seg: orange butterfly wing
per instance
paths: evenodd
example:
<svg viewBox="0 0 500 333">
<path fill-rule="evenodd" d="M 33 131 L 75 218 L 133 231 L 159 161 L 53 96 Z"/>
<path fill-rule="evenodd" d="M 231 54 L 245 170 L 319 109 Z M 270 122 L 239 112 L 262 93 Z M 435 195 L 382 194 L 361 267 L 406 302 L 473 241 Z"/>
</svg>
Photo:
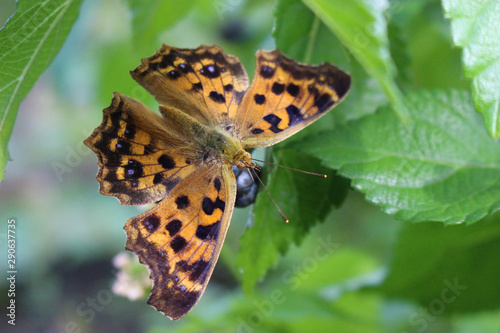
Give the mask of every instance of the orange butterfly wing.
<svg viewBox="0 0 500 333">
<path fill-rule="evenodd" d="M 343 99 L 350 89 L 351 79 L 349 75 L 336 67 L 327 63 L 317 66 L 301 64 L 285 56 L 277 50 L 269 52 L 261 50 L 257 52 L 257 64 L 253 81 L 242 101 L 235 122 L 237 136 L 241 141 L 244 148 L 266 147 L 280 142 L 323 116 Z"/>
<path fill-rule="evenodd" d="M 237 57 L 227 55 L 217 46 L 201 46 L 195 49 L 181 49 L 164 45 L 153 56 L 143 59 L 141 65 L 131 72 L 132 77 L 152 94 L 160 104 L 175 107 L 189 114 L 203 123 L 224 127 L 228 120 L 234 118 L 242 97 L 248 86 L 248 78 L 245 70 Z"/>
<path fill-rule="evenodd" d="M 84 142 L 90 148 L 95 152 L 98 158 L 99 170 L 96 178 L 100 184 L 100 193 L 117 197 L 123 205 L 138 205 L 150 203 L 163 199 L 172 188 L 196 169 L 190 160 L 190 156 L 181 138 L 175 137 L 165 124 L 161 116 L 137 101 L 121 94 L 115 93 L 111 105 L 103 111 L 103 121 Z"/>
<path fill-rule="evenodd" d="M 148 303 L 172 319 L 178 319 L 187 314 L 203 294 L 218 258 L 231 219 L 236 193 L 236 185 L 232 168 L 228 165 L 221 166 L 200 166 L 197 171 L 189 176 L 155 207 L 144 213 L 127 221 L 125 228 L 128 237 L 126 249 L 137 254 L 141 262 L 148 266 L 153 282 L 153 287 Z"/>
</svg>

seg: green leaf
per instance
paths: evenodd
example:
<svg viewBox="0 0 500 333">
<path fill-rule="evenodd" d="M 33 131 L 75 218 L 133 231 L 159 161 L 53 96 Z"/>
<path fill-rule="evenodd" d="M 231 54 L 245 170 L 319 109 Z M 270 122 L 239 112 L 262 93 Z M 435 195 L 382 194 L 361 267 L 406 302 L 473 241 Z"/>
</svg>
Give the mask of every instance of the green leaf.
<svg viewBox="0 0 500 333">
<path fill-rule="evenodd" d="M 378 106 L 386 104 L 386 97 L 375 79 L 371 78 L 342 45 L 336 37 L 301 0 L 279 0 L 274 12 L 275 18 L 273 33 L 277 48 L 289 56 L 301 62 L 315 64 L 326 62 L 336 65 L 353 76 L 353 80 L 349 98 L 346 99 L 330 113 L 325 117 L 330 117 L 340 121 L 359 118 L 365 115 L 375 112 Z M 317 131 L 322 125 L 322 129 L 331 129 L 333 124 L 325 119 L 320 122 L 301 131 L 300 136 L 308 132 Z M 299 20 L 302 24 L 296 24 Z"/>
<path fill-rule="evenodd" d="M 132 12 L 133 17 L 132 22 L 134 43 L 136 43 L 136 47 L 143 53 L 145 49 L 151 52 L 155 51 L 161 43 L 159 40 L 159 35 L 185 17 L 196 4 L 196 1 L 157 0 L 128 0 L 129 6 Z"/>
<path fill-rule="evenodd" d="M 497 256 L 500 251 L 500 215 L 496 214 L 471 226 L 459 225 L 447 226 L 437 223 L 424 223 L 408 225 L 401 233 L 389 274 L 381 288 L 388 296 L 415 300 L 425 307 L 431 315 L 444 312 L 466 312 L 500 308 L 500 285 L 498 277 L 500 273 L 500 263 Z"/>
<path fill-rule="evenodd" d="M 496 310 L 488 312 L 482 312 L 452 317 L 452 331 L 455 333 L 467 333 L 471 332 L 494 333 L 498 333 L 499 329 L 500 310 L 496 308 Z"/>
<path fill-rule="evenodd" d="M 74 22 L 78 16 L 81 0 L 47 0 L 43 1 L 29 0 L 18 1 L 18 10 L 0 32 L 0 165 L 0 180 L 4 178 L 5 167 L 8 157 L 7 145 L 13 128 L 19 105 L 41 74 L 53 60 L 64 42 Z"/>
<path fill-rule="evenodd" d="M 377 80 L 403 123 L 410 124 L 409 116 L 404 104 L 402 95 L 393 78 L 396 73 L 396 68 L 391 58 L 389 48 L 386 23 L 383 13 L 388 6 L 388 2 L 384 0 L 375 1 L 363 0 L 346 1 L 342 0 L 302 0 L 339 39 L 369 74 Z"/>
<path fill-rule="evenodd" d="M 275 40 L 278 49 L 296 60 L 305 63 L 315 63 L 324 61 L 329 58 L 334 58 L 339 55 L 337 50 L 339 47 L 338 42 L 334 36 L 328 31 L 322 22 L 303 4 L 301 0 L 279 0 L 274 11 L 275 21 L 272 35 Z M 300 18 L 301 24 L 295 24 Z M 328 45 L 322 45 L 324 41 Z M 333 40 L 328 39 L 333 36 Z"/>
<path fill-rule="evenodd" d="M 388 108 L 382 108 L 375 114 L 319 134 L 297 147 L 321 159 L 324 164 L 339 170 L 340 174 L 352 179 L 353 186 L 366 194 L 368 200 L 381 206 L 385 212 L 395 214 L 397 218 L 410 221 L 422 221 L 431 220 L 449 223 L 466 222 L 471 223 L 500 208 L 500 147 L 486 133 L 477 114 L 473 112 L 471 103 L 466 92 L 432 92 L 422 91 L 408 96 L 407 106 L 414 121 L 410 127 L 403 126 Z M 322 144 L 317 143 L 322 138 Z"/>
<path fill-rule="evenodd" d="M 267 178 L 267 187 L 275 201 L 290 220 L 290 223 L 286 224 L 269 197 L 262 190 L 258 196 L 254 207 L 253 220 L 250 226 L 245 230 L 240 242 L 240 249 L 238 253 L 237 262 L 242 272 L 244 292 L 250 293 L 255 283 L 264 276 L 267 270 L 275 265 L 279 257 L 288 251 L 290 244 L 300 244 L 312 226 L 325 218 L 333 206 L 339 206 L 345 197 L 349 186 L 348 181 L 335 175 L 334 171 L 328 168 L 320 167 L 318 160 L 305 154 L 289 149 L 284 149 L 276 152 L 276 156 L 282 164 L 303 170 L 311 170 L 328 175 L 327 179 L 299 173 L 284 169 L 274 168 Z"/>
<path fill-rule="evenodd" d="M 328 298 L 340 297 L 341 293 L 360 289 L 368 283 L 370 277 L 377 274 L 380 264 L 374 257 L 369 254 L 353 248 L 348 248 L 344 246 L 340 247 L 340 244 L 336 244 L 338 248 L 331 246 L 328 248 L 322 244 L 327 244 L 330 235 L 326 235 L 324 241 L 322 237 L 317 237 L 317 245 L 313 255 L 303 260 L 300 268 L 304 267 L 312 261 L 315 268 L 312 274 L 308 274 L 298 271 L 303 274 L 297 274 L 288 280 L 282 279 L 282 282 L 290 282 L 291 287 L 297 286 L 297 290 L 314 293 L 320 290 Z M 323 253 L 328 251 L 333 252 L 326 259 Z M 332 270 L 333 267 L 343 267 L 339 270 Z M 289 271 L 293 270 L 290 267 Z M 362 280 L 365 276 L 365 281 Z"/>
<path fill-rule="evenodd" d="M 390 20 L 388 27 L 388 35 L 390 42 L 390 50 L 392 59 L 393 59 L 399 75 L 398 75 L 397 80 L 401 85 L 411 83 L 409 71 L 411 61 L 408 52 L 408 47 L 406 39 L 404 37 L 403 29 L 401 23 L 395 20 Z"/>
<path fill-rule="evenodd" d="M 466 76 L 472 80 L 472 92 L 474 104 L 477 111 L 482 114 L 485 125 L 490 135 L 495 139 L 500 137 L 500 0 L 479 1 L 475 0 L 443 0 L 443 7 L 447 18 L 451 20 L 452 35 L 455 45 L 463 47 L 463 64 Z"/>
<path fill-rule="evenodd" d="M 374 314 L 379 313 L 383 304 L 380 296 L 372 291 L 367 292 L 361 288 L 373 284 L 372 271 L 381 266 L 373 255 L 332 242 L 330 235 L 315 235 L 317 236 L 308 238 L 300 248 L 292 248 L 285 258 L 291 261 L 280 265 L 285 271 L 279 270 L 270 274 L 261 288 L 253 294 L 244 298 L 239 295 L 228 306 L 224 318 L 217 319 L 212 316 L 206 316 L 207 321 L 200 323 L 204 327 L 211 327 L 213 331 L 235 332 L 246 326 L 249 332 L 256 327 L 254 317 L 261 314 L 263 319 L 258 321 L 258 332 L 315 332 L 332 331 L 333 326 L 336 332 L 362 332 L 381 331 L 381 320 Z M 198 306 L 209 303 L 204 297 L 205 301 L 202 300 Z M 222 303 L 219 291 L 217 306 Z M 222 322 L 225 329 L 219 328 Z M 342 269 L 331 269 L 334 267 L 342 267 Z M 202 309 L 203 314 L 208 312 Z M 374 329 L 375 324 L 378 329 Z"/>
</svg>

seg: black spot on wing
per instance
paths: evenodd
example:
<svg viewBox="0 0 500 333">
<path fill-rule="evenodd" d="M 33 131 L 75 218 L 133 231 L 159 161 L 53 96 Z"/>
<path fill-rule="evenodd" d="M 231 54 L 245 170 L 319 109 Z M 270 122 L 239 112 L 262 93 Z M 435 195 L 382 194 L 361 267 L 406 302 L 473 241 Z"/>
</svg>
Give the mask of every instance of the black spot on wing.
<svg viewBox="0 0 500 333">
<path fill-rule="evenodd" d="M 183 249 L 186 245 L 187 244 L 186 239 L 181 236 L 177 236 L 171 241 L 170 246 L 176 254 L 177 253 Z"/>
<path fill-rule="evenodd" d="M 199 92 L 203 90 L 203 86 L 201 82 L 197 82 L 199 83 L 194 83 L 192 87 L 193 90 Z"/>
<path fill-rule="evenodd" d="M 277 83 L 279 82 L 274 82 L 274 83 L 271 90 L 274 94 L 279 95 L 283 93 L 285 88 L 285 85 L 283 84 Z"/>
<path fill-rule="evenodd" d="M 299 86 L 296 85 L 292 83 L 290 83 L 287 87 L 287 91 L 291 96 L 296 97 L 299 93 L 300 89 Z"/>
<path fill-rule="evenodd" d="M 124 167 L 125 171 L 125 179 L 137 179 L 143 176 L 143 168 L 141 164 L 137 161 L 130 159 L 132 160 L 129 160 L 127 165 Z"/>
<path fill-rule="evenodd" d="M 260 94 L 255 94 L 254 96 L 254 100 L 256 104 L 261 105 L 265 103 L 266 99 L 266 97 L 264 95 Z"/>
<path fill-rule="evenodd" d="M 171 71 L 167 73 L 168 78 L 172 79 L 173 80 L 179 79 L 178 78 L 182 75 L 176 70 L 171 70 Z"/>
<path fill-rule="evenodd" d="M 219 192 L 221 188 L 221 182 L 219 178 L 217 176 L 214 180 L 214 185 L 215 189 Z"/>
<path fill-rule="evenodd" d="M 205 214 L 208 215 L 212 215 L 215 209 L 221 209 L 223 212 L 225 208 L 225 202 L 218 198 L 214 201 L 207 197 L 204 197 L 203 201 L 202 202 L 202 208 Z"/>
<path fill-rule="evenodd" d="M 198 260 L 193 264 L 191 268 L 191 272 L 188 278 L 192 281 L 196 281 L 200 279 L 202 284 L 206 278 L 206 270 L 208 266 L 209 263 L 201 259 L 199 260 Z"/>
<path fill-rule="evenodd" d="M 210 99 L 217 103 L 222 104 L 226 102 L 224 95 L 221 94 L 216 91 L 211 91 L 209 95 Z"/>
<path fill-rule="evenodd" d="M 156 185 L 162 182 L 164 178 L 163 179 L 163 175 L 162 173 L 159 173 L 155 174 L 155 175 L 153 179 L 153 183 Z"/>
<path fill-rule="evenodd" d="M 218 66 L 214 65 L 210 64 L 212 65 L 208 65 L 204 66 L 200 69 L 200 73 L 206 77 L 209 78 L 213 79 L 219 77 L 220 73 Z"/>
<path fill-rule="evenodd" d="M 124 137 L 128 139 L 133 139 L 136 133 L 136 129 L 135 126 L 129 123 L 127 123 L 124 133 Z"/>
<path fill-rule="evenodd" d="M 158 162 L 164 169 L 169 170 L 175 168 L 175 162 L 172 157 L 169 156 L 165 154 L 163 154 L 158 158 Z"/>
<path fill-rule="evenodd" d="M 329 94 L 323 94 L 321 95 L 315 99 L 315 106 L 318 107 L 318 112 L 320 113 L 325 111 L 329 109 L 334 103 Z"/>
<path fill-rule="evenodd" d="M 180 230 L 182 226 L 182 222 L 180 220 L 176 219 L 175 219 L 171 221 L 166 225 L 166 230 L 168 231 L 170 236 L 172 236 L 176 234 Z"/>
<path fill-rule="evenodd" d="M 280 123 L 282 119 L 279 117 L 273 114 L 270 114 L 266 116 L 263 119 L 271 125 L 270 130 L 275 133 L 280 133 L 278 132 L 284 131 L 276 126 Z"/>
<path fill-rule="evenodd" d="M 190 203 L 189 200 L 190 199 L 186 196 L 180 196 L 176 198 L 175 202 L 177 206 L 177 209 L 184 209 L 188 207 Z"/>
<path fill-rule="evenodd" d="M 266 115 L 263 119 L 271 125 L 276 126 L 280 123 L 282 119 L 279 117 L 273 114 Z"/>
<path fill-rule="evenodd" d="M 131 153 L 130 148 L 130 143 L 122 140 L 118 140 L 115 146 L 116 150 L 119 154 L 130 155 Z"/>
<path fill-rule="evenodd" d="M 197 237 L 202 240 L 208 239 L 206 238 L 215 239 L 218 237 L 220 225 L 220 221 L 219 221 L 215 223 L 207 226 L 199 225 L 196 232 L 196 237 Z"/>
<path fill-rule="evenodd" d="M 263 65 L 260 70 L 260 75 L 264 78 L 268 79 L 272 77 L 273 76 L 275 71 L 274 68 L 272 68 L 266 65 Z"/>
<path fill-rule="evenodd" d="M 152 233 L 157 230 L 160 224 L 160 218 L 154 214 L 151 215 L 142 221 L 143 225 L 148 231 L 148 232 Z"/>
<path fill-rule="evenodd" d="M 291 104 L 286 109 L 287 113 L 289 117 L 289 126 L 292 126 L 303 121 L 304 120 L 303 117 L 300 112 L 300 108 L 299 110 L 295 105 Z"/>
<path fill-rule="evenodd" d="M 182 63 L 180 63 L 178 67 L 180 70 L 181 71 L 184 73 L 194 72 L 193 68 L 188 64 Z"/>
<path fill-rule="evenodd" d="M 259 128 L 255 128 L 251 130 L 251 133 L 256 135 L 259 134 L 263 133 L 264 131 L 264 130 Z"/>
</svg>

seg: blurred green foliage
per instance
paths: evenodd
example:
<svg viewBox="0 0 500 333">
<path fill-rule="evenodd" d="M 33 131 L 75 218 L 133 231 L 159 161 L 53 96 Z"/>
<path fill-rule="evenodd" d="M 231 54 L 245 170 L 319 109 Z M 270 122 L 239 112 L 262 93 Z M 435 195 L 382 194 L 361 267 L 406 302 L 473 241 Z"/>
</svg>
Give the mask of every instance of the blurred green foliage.
<svg viewBox="0 0 500 333">
<path fill-rule="evenodd" d="M 498 144 L 487 135 L 498 137 L 498 30 L 494 25 L 499 11 L 484 9 L 485 1 L 415 1 L 259 0 L 135 1 L 20 0 L 19 10 L 0 32 L 0 105 L 10 105 L 0 111 L 8 130 L 0 129 L 1 147 L 10 149 L 5 178 L 0 184 L 1 262 L 7 262 L 5 222 L 9 218 L 17 219 L 17 330 L 25 332 L 305 332 L 498 332 L 500 328 L 500 253 L 499 242 L 500 168 Z M 273 148 L 258 153 L 279 164 L 329 174 L 327 181 L 275 168 L 265 168 L 263 176 L 273 196 L 292 222 L 284 224 L 266 195 L 260 192 L 255 206 L 235 211 L 217 269 L 201 302 L 183 320 L 172 322 L 146 305 L 145 298 L 134 302 L 111 292 L 117 271 L 111 260 L 125 245 L 124 222 L 149 207 L 123 207 L 115 199 L 97 194 L 96 157 L 81 143 L 101 121 L 101 110 L 108 105 L 114 90 L 158 108 L 153 98 L 132 80 L 128 72 L 163 43 L 181 47 L 216 44 L 240 59 L 252 79 L 256 50 L 277 48 L 299 61 L 315 64 L 328 61 L 352 74 L 353 88 L 345 101 L 321 120 Z M 1 1 L 0 26 L 15 11 L 15 1 Z M 5 280 L 0 283 L 1 307 L 6 308 L 8 287 Z M 14 331 L 3 318 L 0 322 L 1 332 Z M 5 148 L 0 155 L 2 167 L 8 160 Z M 486 2 L 492 8 L 498 8 L 500 0 Z M 18 82 L 20 88 L 14 93 L 6 93 Z M 11 56 L 15 47 L 23 56 Z"/>
</svg>

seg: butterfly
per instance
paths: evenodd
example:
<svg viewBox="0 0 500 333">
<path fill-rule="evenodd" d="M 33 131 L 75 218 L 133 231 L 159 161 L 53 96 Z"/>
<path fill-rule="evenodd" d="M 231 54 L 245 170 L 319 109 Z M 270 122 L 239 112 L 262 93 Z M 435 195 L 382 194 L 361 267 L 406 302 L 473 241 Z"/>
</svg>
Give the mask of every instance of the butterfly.
<svg viewBox="0 0 500 333">
<path fill-rule="evenodd" d="M 124 205 L 140 205 L 158 202 L 153 208 L 127 221 L 124 228 L 127 235 L 126 249 L 136 254 L 141 262 L 148 267 L 153 284 L 148 303 L 173 320 L 183 317 L 194 307 L 204 292 L 219 256 L 233 212 L 237 190 L 233 166 L 243 169 L 258 170 L 247 149 L 271 146 L 287 138 L 324 115 L 344 98 L 350 89 L 351 79 L 349 75 L 333 65 L 326 63 L 317 66 L 301 64 L 277 51 L 257 51 L 255 76 L 250 87 L 246 71 L 237 57 L 225 54 L 219 46 L 201 46 L 195 49 L 179 48 L 164 45 L 151 56 L 142 60 L 140 65 L 131 72 L 131 76 L 156 98 L 159 105 L 160 115 L 137 100 L 115 92 L 111 104 L 104 110 L 102 124 L 83 142 L 97 154 L 99 169 L 96 177 L 100 184 L 100 193 L 115 197 Z"/>
</svg>

